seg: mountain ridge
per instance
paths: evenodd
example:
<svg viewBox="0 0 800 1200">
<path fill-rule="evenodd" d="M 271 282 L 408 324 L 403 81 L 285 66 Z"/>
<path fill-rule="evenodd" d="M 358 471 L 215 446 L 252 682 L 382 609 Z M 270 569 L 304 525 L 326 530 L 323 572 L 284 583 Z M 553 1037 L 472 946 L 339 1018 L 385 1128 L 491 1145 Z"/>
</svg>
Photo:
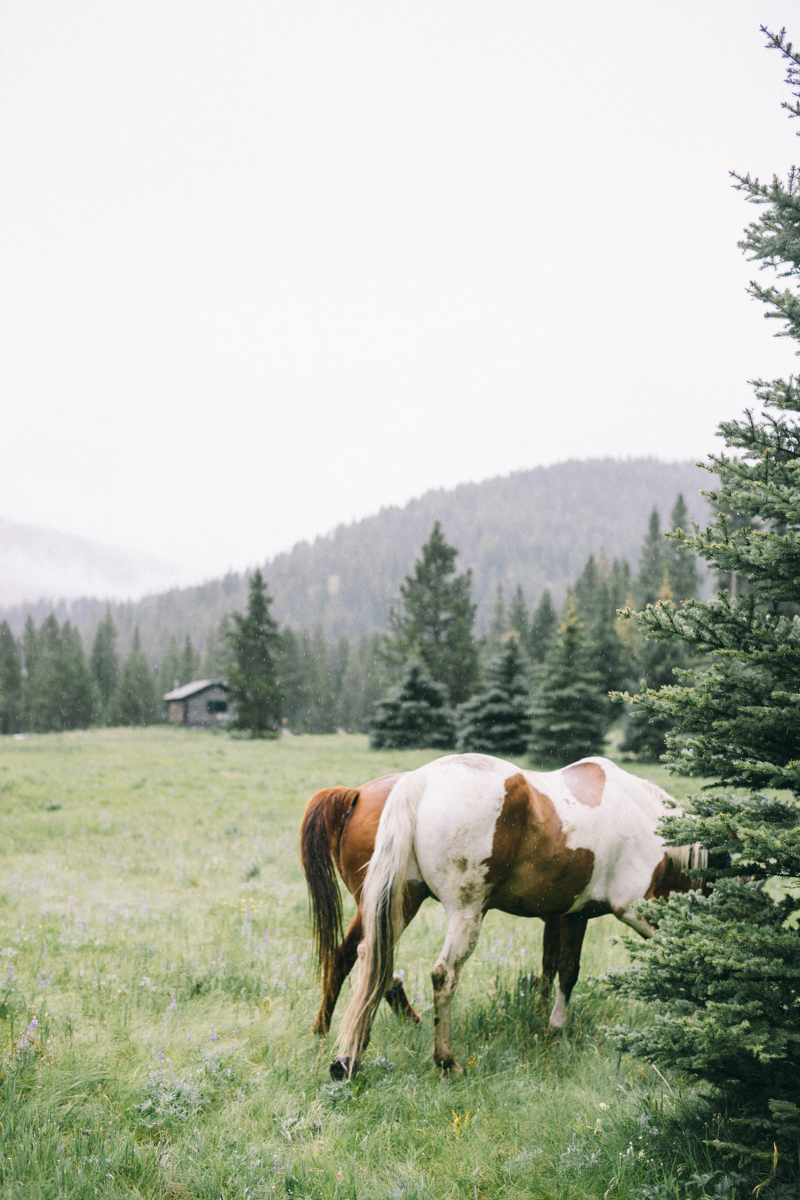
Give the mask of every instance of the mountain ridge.
<svg viewBox="0 0 800 1200">
<path fill-rule="evenodd" d="M 383 626 L 402 579 L 409 571 L 435 520 L 441 521 L 446 538 L 459 549 L 458 569 L 472 568 L 479 629 L 486 626 L 499 582 L 509 594 L 519 582 L 532 605 L 547 586 L 559 601 L 590 555 L 604 550 L 608 558 L 623 557 L 635 565 L 651 508 L 658 506 L 664 527 L 678 493 L 683 492 L 691 516 L 704 525 L 710 509 L 699 488 L 711 486 L 715 477 L 691 462 L 666 462 L 656 459 L 600 459 L 570 461 L 428 492 L 402 506 L 391 506 L 277 555 L 263 567 L 274 599 L 274 614 L 280 623 L 308 629 L 320 623 L 328 636 L 356 636 Z M 69 617 L 87 638 L 110 602 L 124 650 L 138 624 L 145 649 L 154 660 L 160 657 L 171 634 L 191 637 L 200 650 L 223 615 L 246 605 L 247 571 L 188 587 L 174 588 L 129 603 L 87 598 L 56 602 L 48 600 L 10 606 L 0 612 L 18 634 L 28 614 L 38 623 L 53 610 L 61 620 Z"/>
</svg>

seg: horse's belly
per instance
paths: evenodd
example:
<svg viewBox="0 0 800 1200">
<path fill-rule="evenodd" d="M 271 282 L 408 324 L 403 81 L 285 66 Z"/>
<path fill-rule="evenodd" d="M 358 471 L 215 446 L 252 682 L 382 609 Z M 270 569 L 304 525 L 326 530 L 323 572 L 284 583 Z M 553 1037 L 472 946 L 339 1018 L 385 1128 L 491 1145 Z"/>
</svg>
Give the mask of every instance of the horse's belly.
<svg viewBox="0 0 800 1200">
<path fill-rule="evenodd" d="M 568 912 L 585 891 L 591 875 L 592 867 L 591 856 L 572 853 L 567 862 L 530 860 L 516 866 L 507 879 L 496 888 L 487 899 L 487 908 L 497 909 L 512 915 L 543 918 Z"/>
</svg>

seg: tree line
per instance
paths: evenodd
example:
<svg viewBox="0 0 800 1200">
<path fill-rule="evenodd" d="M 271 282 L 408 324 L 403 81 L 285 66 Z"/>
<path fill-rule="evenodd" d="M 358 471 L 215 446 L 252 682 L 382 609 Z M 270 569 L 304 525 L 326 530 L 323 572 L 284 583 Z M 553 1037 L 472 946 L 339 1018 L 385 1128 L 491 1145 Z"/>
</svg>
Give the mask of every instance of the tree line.
<svg viewBox="0 0 800 1200">
<path fill-rule="evenodd" d="M 327 640 L 322 630 L 279 629 L 270 613 L 271 601 L 260 571 L 251 576 L 247 614 L 224 615 L 201 657 L 187 634 L 181 645 L 173 635 L 159 663 L 148 662 L 136 630 L 131 651 L 123 661 L 118 651 L 118 632 L 109 608 L 86 655 L 77 628 L 50 613 L 37 629 L 30 616 L 18 640 L 6 622 L 0 623 L 0 733 L 47 732 L 101 725 L 148 725 L 164 719 L 163 694 L 201 677 L 230 680 L 241 727 L 263 734 L 283 728 L 295 733 L 370 732 L 374 745 L 436 745 L 520 753 L 530 744 L 549 760 L 590 744 L 560 731 L 555 743 L 547 729 L 565 721 L 571 704 L 575 729 L 591 730 L 591 747 L 598 750 L 610 725 L 620 714 L 607 695 L 645 680 L 649 687 L 668 680 L 681 657 L 623 630 L 616 611 L 628 603 L 642 606 L 668 594 L 687 598 L 697 593 L 698 582 L 695 558 L 661 536 L 659 514 L 653 509 L 635 578 L 627 561 L 589 558 L 559 614 L 547 589 L 531 610 L 519 585 L 508 603 L 499 584 L 489 633 L 477 638 L 471 572 L 456 572 L 457 549 L 448 544 L 438 521 L 390 612 L 385 633 Z M 651 756 L 662 751 L 664 730 L 635 712 L 627 722 L 623 749 Z M 687 525 L 685 504 L 680 496 L 670 517 L 673 529 Z M 499 727 L 510 722 L 518 725 L 517 735 L 500 736 Z M 494 712 L 505 695 L 514 714 Z"/>
<path fill-rule="evenodd" d="M 401 584 L 399 603 L 390 609 L 386 631 L 352 647 L 345 637 L 329 644 L 322 634 L 279 630 L 270 612 L 271 601 L 261 572 L 252 575 L 247 613 L 224 621 L 218 640 L 240 727 L 262 736 L 282 728 L 323 732 L 336 727 L 369 731 L 373 747 L 431 747 L 519 755 L 528 753 L 539 763 L 564 762 L 602 750 L 610 727 L 622 718 L 620 690 L 641 683 L 653 687 L 687 661 L 680 652 L 653 646 L 618 616 L 620 608 L 693 598 L 700 588 L 696 556 L 673 538 L 665 542 L 657 509 L 652 510 L 636 575 L 625 560 L 590 557 L 559 613 L 547 589 L 531 611 L 519 585 L 508 602 L 499 586 L 489 633 L 476 638 L 471 572 L 456 571 L 457 549 L 448 543 L 437 521 L 412 571 Z M 665 726 L 635 706 L 624 722 L 622 748 L 643 757 L 657 757 L 664 749 Z M 672 535 L 688 525 L 685 502 L 679 494 L 670 517 Z"/>
</svg>

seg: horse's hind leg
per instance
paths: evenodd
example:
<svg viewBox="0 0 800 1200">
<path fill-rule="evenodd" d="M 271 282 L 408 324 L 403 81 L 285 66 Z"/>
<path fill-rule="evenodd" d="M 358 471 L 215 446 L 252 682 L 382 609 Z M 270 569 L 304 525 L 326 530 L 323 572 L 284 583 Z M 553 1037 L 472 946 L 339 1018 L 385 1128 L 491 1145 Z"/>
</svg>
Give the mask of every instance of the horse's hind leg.
<svg viewBox="0 0 800 1200">
<path fill-rule="evenodd" d="M 437 1064 L 452 1075 L 459 1075 L 464 1072 L 453 1056 L 451 1025 L 452 1001 L 461 968 L 474 949 L 480 932 L 483 916 L 482 912 L 472 913 L 456 911 L 449 914 L 446 940 L 441 954 L 432 971 L 434 1002 L 434 1058 Z"/>
<path fill-rule="evenodd" d="M 588 918 L 580 913 L 562 916 L 559 920 L 560 928 L 560 942 L 558 962 L 559 988 L 549 1021 L 549 1028 L 556 1030 L 562 1029 L 566 1018 L 568 1001 L 579 975 L 581 951 L 587 924 Z"/>
<path fill-rule="evenodd" d="M 557 916 L 551 916 L 544 919 L 542 971 L 535 982 L 540 983 L 545 993 L 549 993 L 558 970 L 560 950 L 560 926 L 561 918 Z"/>
<path fill-rule="evenodd" d="M 408 1000 L 402 982 L 402 976 L 395 975 L 392 984 L 385 994 L 385 998 L 391 1009 L 399 1016 L 412 1019 L 415 1023 L 419 1023 L 420 1019 Z M 404 898 L 403 915 L 405 929 L 417 912 L 428 893 L 426 888 L 413 884 L 407 886 Z"/>
<path fill-rule="evenodd" d="M 324 991 L 321 1006 L 312 1031 L 324 1035 L 328 1032 L 333 1012 L 343 984 L 352 969 L 357 957 L 358 946 L 363 937 L 363 927 L 360 905 L 352 920 L 342 943 L 337 947 L 330 971 L 325 981 Z"/>
</svg>

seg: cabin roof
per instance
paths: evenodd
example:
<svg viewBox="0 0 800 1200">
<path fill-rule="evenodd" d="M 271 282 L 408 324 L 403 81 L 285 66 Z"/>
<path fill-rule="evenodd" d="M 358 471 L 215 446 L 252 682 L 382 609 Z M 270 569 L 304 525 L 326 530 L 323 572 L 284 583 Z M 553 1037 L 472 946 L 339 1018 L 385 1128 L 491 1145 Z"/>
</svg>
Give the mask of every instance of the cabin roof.
<svg viewBox="0 0 800 1200">
<path fill-rule="evenodd" d="M 186 699 L 212 687 L 220 687 L 227 691 L 229 686 L 223 681 L 215 679 L 194 681 L 182 686 L 163 695 L 163 701 L 177 701 Z"/>
</svg>

